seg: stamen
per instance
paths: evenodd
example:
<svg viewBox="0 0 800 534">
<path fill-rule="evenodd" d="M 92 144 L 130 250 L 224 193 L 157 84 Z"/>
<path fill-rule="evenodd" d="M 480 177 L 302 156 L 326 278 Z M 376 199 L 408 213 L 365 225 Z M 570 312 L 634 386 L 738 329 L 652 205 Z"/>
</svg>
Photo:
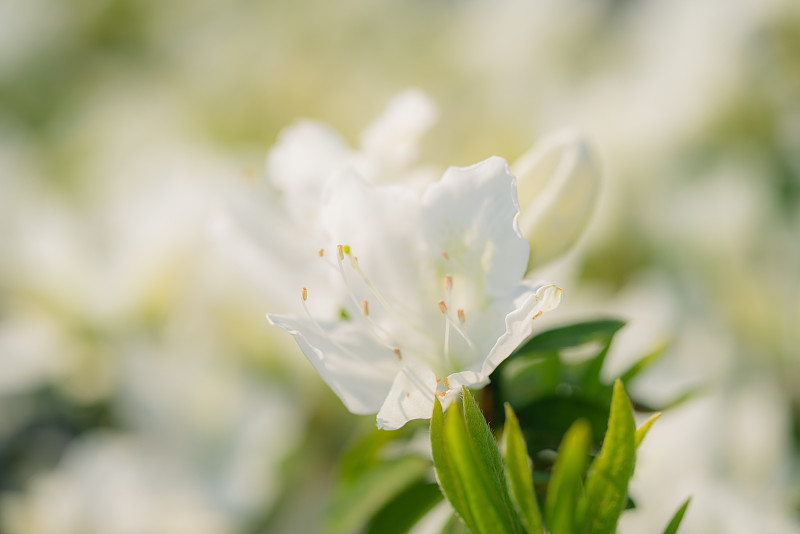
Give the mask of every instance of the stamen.
<svg viewBox="0 0 800 534">
<path fill-rule="evenodd" d="M 369 310 L 368 301 L 366 300 L 362 300 L 361 303 L 361 309 L 364 316 L 369 316 Z"/>
<path fill-rule="evenodd" d="M 303 301 L 306 301 L 307 299 L 307 289 L 308 288 L 304 287 L 302 289 L 302 297 Z"/>
<path fill-rule="evenodd" d="M 444 286 L 445 290 L 449 293 L 452 289 L 453 285 L 453 280 L 452 276 L 448 274 L 444 278 Z"/>
<path fill-rule="evenodd" d="M 463 324 L 464 324 L 466 320 L 465 317 L 465 313 L 463 309 L 459 309 L 457 310 L 457 314 L 459 321 Z"/>
<path fill-rule="evenodd" d="M 344 257 L 343 245 L 339 244 L 341 245 L 337 245 L 337 253 L 339 261 L 341 261 L 345 258 Z"/>
<path fill-rule="evenodd" d="M 442 256 L 445 260 L 449 260 L 450 259 L 448 253 L 446 251 L 442 251 Z"/>
<path fill-rule="evenodd" d="M 444 301 L 440 300 L 438 303 L 439 308 L 441 312 L 445 317 L 445 323 L 444 346 L 444 352 L 445 360 L 450 361 L 449 341 L 450 333 L 450 324 L 451 322 L 447 313 L 447 307 Z"/>
<path fill-rule="evenodd" d="M 366 275 L 360 267 L 357 257 L 350 256 L 351 265 L 359 275 L 366 286 L 384 308 L 389 313 L 408 327 L 420 333 L 425 334 L 425 332 L 411 322 L 393 306 L 389 304 L 382 294 Z"/>
<path fill-rule="evenodd" d="M 395 357 L 400 361 L 402 360 L 402 356 L 401 349 L 397 347 L 395 347 L 394 350 Z"/>
</svg>

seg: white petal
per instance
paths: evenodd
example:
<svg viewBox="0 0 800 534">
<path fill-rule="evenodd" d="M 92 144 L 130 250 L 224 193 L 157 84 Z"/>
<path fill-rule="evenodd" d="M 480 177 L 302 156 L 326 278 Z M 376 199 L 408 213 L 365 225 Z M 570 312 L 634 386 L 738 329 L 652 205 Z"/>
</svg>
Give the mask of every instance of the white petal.
<svg viewBox="0 0 800 534">
<path fill-rule="evenodd" d="M 365 129 L 360 138 L 360 144 L 363 151 L 371 158 L 386 166 L 395 167 L 404 167 L 416 159 L 419 151 L 419 140 L 437 120 L 437 110 L 432 101 L 421 91 L 412 89 L 399 94 L 391 100 L 381 115 Z M 380 176 L 375 177 L 380 180 Z"/>
<path fill-rule="evenodd" d="M 267 174 L 272 184 L 287 195 L 286 204 L 297 220 L 314 215 L 319 206 L 323 182 L 332 174 L 347 166 L 350 158 L 350 151 L 346 143 L 339 134 L 325 124 L 309 120 L 302 120 L 281 131 L 277 142 L 267 155 L 266 166 Z"/>
<path fill-rule="evenodd" d="M 360 323 L 353 321 L 338 321 L 331 323 L 320 323 L 304 318 L 268 314 L 267 318 L 271 323 L 284 329 L 294 336 L 301 349 L 322 377 L 350 411 L 357 414 L 375 413 L 381 406 L 400 366 L 395 357 L 392 350 L 379 344 Z"/>
<path fill-rule="evenodd" d="M 523 234 L 530 243 L 529 269 L 545 264 L 568 250 L 581 235 L 591 216 L 598 196 L 601 171 L 588 142 L 576 133 L 567 131 L 551 136 L 519 158 L 512 167 L 518 180 L 519 200 L 521 207 L 520 224 Z"/>
<path fill-rule="evenodd" d="M 431 296 L 428 302 L 422 302 L 426 295 L 422 289 L 419 256 L 421 225 L 420 202 L 411 190 L 397 186 L 372 186 L 351 173 L 345 173 L 330 181 L 325 196 L 325 203 L 321 211 L 320 221 L 330 240 L 331 246 L 338 244 L 349 245 L 361 268 L 386 299 L 408 321 L 425 326 L 424 314 L 427 308 L 438 314 L 436 303 L 439 299 Z M 374 320 L 381 322 L 381 314 L 387 311 L 381 306 L 374 306 Z M 387 329 L 402 325 L 396 318 L 386 323 Z M 370 293 L 358 296 L 374 303 Z"/>
<path fill-rule="evenodd" d="M 535 293 L 527 293 L 516 301 L 517 308 L 506 316 L 506 332 L 499 338 L 486 359 L 481 370 L 481 376 L 488 377 L 495 368 L 529 337 L 533 329 L 534 320 L 543 313 L 558 307 L 562 299 L 562 289 L 552 284 L 539 287 Z"/>
<path fill-rule="evenodd" d="M 417 365 L 410 365 L 405 367 L 397 375 L 386 398 L 377 416 L 377 426 L 382 429 L 393 430 L 400 428 L 407 422 L 414 419 L 431 418 L 436 390 L 436 378 L 433 372 L 425 366 Z"/>
<path fill-rule="evenodd" d="M 528 243 L 521 235 L 516 220 L 519 210 L 516 195 L 516 181 L 503 158 L 492 157 L 482 162 L 468 167 L 450 167 L 441 180 L 428 188 L 423 197 L 429 245 L 435 253 L 442 251 L 447 253 L 455 266 L 460 264 L 474 270 L 470 282 L 475 285 L 474 291 L 496 298 L 506 297 L 514 291 L 525 272 L 528 258 Z"/>
</svg>

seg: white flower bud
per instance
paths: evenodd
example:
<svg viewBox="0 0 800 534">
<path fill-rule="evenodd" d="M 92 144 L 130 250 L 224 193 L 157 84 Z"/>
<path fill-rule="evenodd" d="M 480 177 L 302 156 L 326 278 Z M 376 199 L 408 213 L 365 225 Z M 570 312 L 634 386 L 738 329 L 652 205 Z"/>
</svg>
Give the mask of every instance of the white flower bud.
<svg viewBox="0 0 800 534">
<path fill-rule="evenodd" d="M 530 245 L 529 270 L 540 267 L 566 252 L 579 238 L 590 219 L 598 196 L 601 170 L 588 142 L 576 132 L 564 131 L 548 137 L 520 157 L 511 167 L 518 180 L 518 195 L 521 212 L 519 218 L 520 229 Z"/>
</svg>

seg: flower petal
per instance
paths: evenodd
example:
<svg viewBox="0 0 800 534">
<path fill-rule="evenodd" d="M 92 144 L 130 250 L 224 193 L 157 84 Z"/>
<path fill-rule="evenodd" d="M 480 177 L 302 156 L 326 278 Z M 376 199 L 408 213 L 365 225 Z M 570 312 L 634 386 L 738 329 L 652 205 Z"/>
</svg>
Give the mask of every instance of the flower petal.
<svg viewBox="0 0 800 534">
<path fill-rule="evenodd" d="M 432 413 L 436 391 L 436 378 L 433 372 L 425 366 L 419 365 L 407 365 L 397 375 L 377 416 L 377 427 L 388 430 L 396 430 L 412 419 L 419 419 L 430 418 Z"/>
<path fill-rule="evenodd" d="M 432 101 L 420 90 L 410 89 L 399 94 L 391 100 L 381 115 L 366 128 L 360 138 L 360 145 L 364 153 L 384 166 L 399 168 L 404 167 L 416 159 L 419 151 L 419 141 L 423 134 L 435 123 L 438 113 Z M 376 180 L 381 180 L 382 176 L 376 176 Z"/>
<path fill-rule="evenodd" d="M 379 344 L 360 323 L 352 321 L 339 321 L 328 323 L 320 323 L 309 319 L 287 316 L 267 314 L 267 318 L 271 324 L 281 327 L 295 337 L 300 348 L 322 377 L 350 411 L 357 414 L 375 413 L 382 405 L 394 378 L 401 366 L 390 349 Z"/>
<path fill-rule="evenodd" d="M 496 298 L 508 297 L 517 287 L 526 269 L 529 247 L 519 230 L 516 220 L 519 210 L 516 195 L 516 181 L 503 158 L 493 157 L 469 167 L 450 167 L 441 180 L 428 188 L 423 197 L 429 245 L 435 252 L 445 251 L 455 265 L 462 265 L 473 271 L 466 276 L 476 285 L 472 290 Z"/>
<path fill-rule="evenodd" d="M 310 216 L 314 216 L 319 207 L 322 185 L 329 176 L 347 166 L 351 157 L 349 148 L 343 138 L 333 129 L 322 123 L 310 120 L 302 120 L 284 129 L 280 132 L 277 144 L 268 153 L 266 163 L 266 173 L 273 185 L 286 194 L 286 205 L 295 219 L 301 221 Z"/>
</svg>

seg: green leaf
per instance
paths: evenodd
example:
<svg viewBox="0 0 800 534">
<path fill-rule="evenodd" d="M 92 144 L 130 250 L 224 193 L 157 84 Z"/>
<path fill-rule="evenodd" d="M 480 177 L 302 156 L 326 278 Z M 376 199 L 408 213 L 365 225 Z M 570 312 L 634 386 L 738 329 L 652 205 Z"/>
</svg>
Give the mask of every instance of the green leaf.
<svg viewBox="0 0 800 534">
<path fill-rule="evenodd" d="M 676 512 L 672 518 L 670 522 L 662 534 L 676 534 L 683 519 L 685 513 L 691 500 L 690 496 Z"/>
<path fill-rule="evenodd" d="M 635 436 L 635 424 L 632 407 L 621 382 L 618 378 L 614 385 L 608 428 L 601 450 L 590 467 L 586 482 L 586 513 L 584 523 L 586 532 L 590 534 L 613 534 L 618 520 L 625 507 L 627 494 L 627 487 L 634 470 L 636 445 Z"/>
<path fill-rule="evenodd" d="M 443 496 L 437 484 L 425 481 L 421 481 L 410 486 L 390 501 L 371 519 L 364 534 L 402 534 L 407 532 L 427 513 L 442 500 Z"/>
<path fill-rule="evenodd" d="M 575 513 L 580 498 L 582 494 L 582 480 L 588 460 L 589 447 L 591 438 L 589 424 L 582 420 L 578 420 L 568 430 L 559 448 L 545 502 L 545 521 L 550 534 L 573 534 Z"/>
<path fill-rule="evenodd" d="M 435 407 L 431 425 L 431 434 L 434 463 L 443 491 L 471 531 L 475 534 L 492 533 L 516 533 L 522 531 L 519 519 L 510 504 L 501 464 L 498 472 L 495 457 L 499 463 L 499 452 L 489 429 L 471 397 L 465 397 L 465 406 L 468 412 L 478 411 L 479 422 L 472 413 L 468 426 L 457 404 L 452 404 L 446 417 L 437 414 L 441 409 Z"/>
<path fill-rule="evenodd" d="M 472 394 L 467 388 L 462 386 L 462 399 L 467 427 L 475 450 L 483 463 L 489 467 L 491 475 L 490 479 L 494 484 L 494 490 L 503 502 L 503 507 L 513 525 L 515 531 L 522 532 L 522 526 L 513 505 L 506 481 L 505 474 L 499 450 L 495 438 Z"/>
<path fill-rule="evenodd" d="M 511 496 L 528 534 L 544 534 L 540 512 L 535 498 L 531 471 L 527 459 L 527 449 L 516 417 L 510 405 L 505 403 L 506 422 L 505 427 L 505 439 L 506 451 L 505 456 L 506 470 L 510 484 Z"/>
<path fill-rule="evenodd" d="M 433 459 L 438 482 L 443 492 L 455 510 L 467 525 L 475 525 L 465 491 L 460 482 L 454 466 L 449 457 L 448 447 L 445 442 L 444 417 L 443 409 L 437 397 L 435 402 L 431 420 L 431 442 Z"/>
<path fill-rule="evenodd" d="M 654 414 L 637 429 L 635 433 L 635 443 L 637 450 L 644 438 L 655 421 L 661 416 L 661 411 Z"/>
<path fill-rule="evenodd" d="M 592 342 L 607 343 L 616 332 L 625 325 L 624 321 L 613 319 L 604 319 L 574 324 L 549 330 L 535 336 L 516 351 L 520 353 L 534 352 L 538 353 L 555 351 L 578 346 Z"/>
<path fill-rule="evenodd" d="M 351 531 L 364 524 L 396 495 L 426 475 L 430 467 L 430 462 L 424 458 L 408 455 L 384 462 L 366 471 L 351 484 L 342 488 L 336 493 L 327 511 L 327 522 L 330 529 L 337 532 Z"/>
</svg>

